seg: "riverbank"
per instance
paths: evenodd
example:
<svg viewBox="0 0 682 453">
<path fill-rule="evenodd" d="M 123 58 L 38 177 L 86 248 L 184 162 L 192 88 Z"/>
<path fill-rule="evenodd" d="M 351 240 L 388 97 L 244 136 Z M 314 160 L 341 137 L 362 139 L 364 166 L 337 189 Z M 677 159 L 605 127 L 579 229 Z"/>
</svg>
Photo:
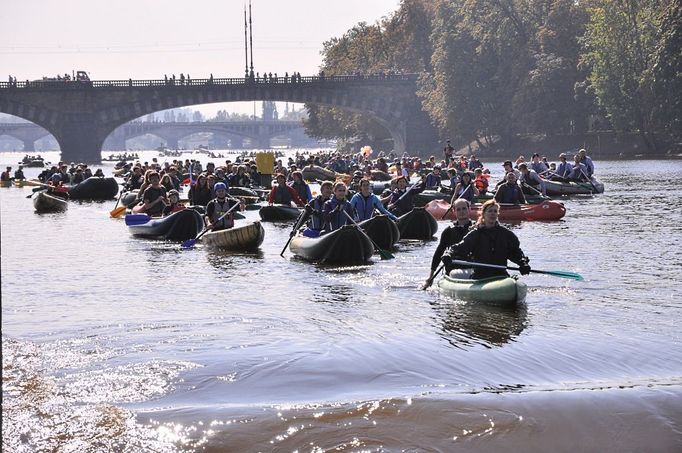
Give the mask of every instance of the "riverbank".
<svg viewBox="0 0 682 453">
<path fill-rule="evenodd" d="M 506 147 L 488 148 L 479 148 L 475 142 L 458 150 L 457 154 L 475 154 L 482 159 L 495 160 L 515 159 L 520 155 L 524 155 L 528 159 L 534 152 L 547 156 L 549 160 L 556 160 L 559 153 L 564 152 L 568 154 L 576 152 L 581 148 L 585 148 L 593 159 L 605 160 L 624 159 L 655 159 L 682 158 L 682 143 L 674 144 L 662 144 L 659 152 L 651 152 L 640 135 L 635 133 L 616 133 L 612 131 L 600 131 L 583 134 L 572 134 L 552 135 L 536 134 L 520 135 L 516 137 Z"/>
</svg>

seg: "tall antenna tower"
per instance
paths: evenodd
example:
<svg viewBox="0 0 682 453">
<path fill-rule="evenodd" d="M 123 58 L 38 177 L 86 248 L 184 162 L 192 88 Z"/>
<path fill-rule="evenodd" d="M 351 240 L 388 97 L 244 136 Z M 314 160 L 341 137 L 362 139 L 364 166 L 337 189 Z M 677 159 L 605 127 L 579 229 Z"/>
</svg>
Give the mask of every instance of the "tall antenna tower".
<svg viewBox="0 0 682 453">
<path fill-rule="evenodd" d="M 247 20 L 246 3 L 244 3 L 244 34 L 245 42 L 244 40 L 245 46 L 245 78 L 249 79 L 248 78 L 249 76 L 248 57 L 248 50 L 247 29 Z"/>
<path fill-rule="evenodd" d="M 253 57 L 253 52 L 252 31 L 252 23 L 251 4 L 251 0 L 249 0 L 249 30 L 250 52 L 250 76 L 252 77 L 254 76 Z"/>
</svg>

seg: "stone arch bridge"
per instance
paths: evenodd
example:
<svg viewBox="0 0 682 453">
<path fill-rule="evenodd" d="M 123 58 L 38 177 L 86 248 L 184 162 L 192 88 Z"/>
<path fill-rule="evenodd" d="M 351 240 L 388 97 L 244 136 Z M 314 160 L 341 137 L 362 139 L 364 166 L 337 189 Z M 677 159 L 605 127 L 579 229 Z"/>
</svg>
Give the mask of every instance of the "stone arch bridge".
<svg viewBox="0 0 682 453">
<path fill-rule="evenodd" d="M 416 95 L 416 75 L 393 75 L 309 77 L 266 79 L 235 78 L 217 79 L 194 79 L 182 82 L 170 80 L 80 81 L 30 81 L 14 83 L 0 82 L 0 112 L 18 116 L 39 125 L 54 135 L 60 145 L 63 160 L 90 162 L 98 160 L 105 140 L 119 126 L 141 116 L 161 110 L 200 104 L 245 101 L 285 101 L 329 106 L 370 115 L 387 129 L 394 141 L 394 151 L 418 150 L 433 146 L 437 136 Z"/>
</svg>

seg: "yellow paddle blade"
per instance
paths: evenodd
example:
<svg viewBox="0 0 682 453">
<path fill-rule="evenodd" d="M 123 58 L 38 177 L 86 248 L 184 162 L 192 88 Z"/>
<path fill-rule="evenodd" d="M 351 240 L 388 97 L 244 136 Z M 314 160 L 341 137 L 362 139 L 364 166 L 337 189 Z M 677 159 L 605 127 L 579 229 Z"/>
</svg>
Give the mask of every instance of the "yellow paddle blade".
<svg viewBox="0 0 682 453">
<path fill-rule="evenodd" d="M 120 206 L 110 211 L 110 216 L 113 218 L 120 218 L 126 211 L 127 207 L 125 206 Z"/>
</svg>

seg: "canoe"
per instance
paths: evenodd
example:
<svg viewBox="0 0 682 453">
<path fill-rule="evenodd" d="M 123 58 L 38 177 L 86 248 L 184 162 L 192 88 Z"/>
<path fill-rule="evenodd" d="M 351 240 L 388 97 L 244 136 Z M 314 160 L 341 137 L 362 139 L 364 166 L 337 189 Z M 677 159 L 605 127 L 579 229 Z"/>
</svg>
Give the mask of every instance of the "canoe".
<svg viewBox="0 0 682 453">
<path fill-rule="evenodd" d="M 0 187 L 8 188 L 12 186 L 12 181 L 10 180 L 6 180 L 8 181 L 0 181 Z"/>
<path fill-rule="evenodd" d="M 217 248 L 240 251 L 251 251 L 257 249 L 263 242 L 265 232 L 259 220 L 248 224 L 227 229 L 209 232 L 204 235 L 201 240 L 207 245 Z"/>
<path fill-rule="evenodd" d="M 566 210 L 563 204 L 552 200 L 546 200 L 537 204 L 512 205 L 514 204 L 500 204 L 499 221 L 552 221 L 561 219 L 565 216 Z M 446 211 L 450 208 L 450 204 L 444 201 L 435 200 L 426 205 L 426 210 L 432 214 L 436 219 L 441 220 Z M 472 204 L 469 216 L 471 220 L 476 220 L 480 216 L 482 204 Z M 456 216 L 454 210 L 449 210 L 445 218 L 451 220 L 455 220 Z"/>
<path fill-rule="evenodd" d="M 27 185 L 27 180 L 14 180 L 13 183 L 15 187 L 23 187 L 29 185 L 28 183 Z"/>
<path fill-rule="evenodd" d="M 34 196 L 33 200 L 33 204 L 36 212 L 40 213 L 55 212 L 65 211 L 68 207 L 67 201 L 61 198 L 48 194 L 44 192 L 39 192 Z"/>
<path fill-rule="evenodd" d="M 145 214 L 132 214 L 126 215 L 125 220 L 130 232 L 133 236 L 174 241 L 182 241 L 195 238 L 204 227 L 204 223 L 200 214 L 192 209 L 185 209 L 174 213 L 165 217 L 150 217 Z"/>
<path fill-rule="evenodd" d="M 534 195 L 523 193 L 527 204 L 537 204 L 550 199 L 549 197 L 545 197 L 541 195 L 532 194 Z M 483 203 L 493 198 L 494 198 L 495 192 L 488 192 L 484 195 L 480 195 L 475 199 L 479 203 Z"/>
<path fill-rule="evenodd" d="M 398 218 L 397 225 L 399 229 L 401 239 L 410 239 L 427 240 L 432 239 L 438 229 L 438 225 L 436 220 L 432 214 L 422 207 L 415 207 L 409 212 Z"/>
<path fill-rule="evenodd" d="M 109 200 L 115 198 L 119 191 L 119 185 L 113 177 L 95 177 L 93 176 L 74 186 L 69 191 L 70 200 Z"/>
<path fill-rule="evenodd" d="M 39 168 L 40 168 L 45 166 L 44 160 L 40 159 L 35 159 L 33 160 L 27 161 L 20 164 L 26 167 Z"/>
<path fill-rule="evenodd" d="M 382 214 L 383 215 L 377 215 L 358 224 L 363 230 L 376 244 L 380 248 L 384 250 L 390 250 L 400 239 L 400 232 L 396 223 L 387 216 Z"/>
<path fill-rule="evenodd" d="M 264 206 L 258 211 L 262 221 L 283 221 L 296 220 L 301 212 L 300 208 L 277 204 Z"/>
<path fill-rule="evenodd" d="M 301 170 L 304 180 L 310 181 L 323 180 L 335 181 L 336 177 L 336 173 L 333 171 L 319 166 L 309 165 Z"/>
<path fill-rule="evenodd" d="M 353 225 L 347 225 L 316 238 L 311 238 L 299 234 L 292 239 L 290 246 L 292 253 L 306 260 L 320 263 L 337 264 L 354 264 L 367 262 L 374 252 L 374 248 L 368 236 L 360 229 Z"/>
<path fill-rule="evenodd" d="M 562 182 L 545 180 L 546 191 L 547 195 L 568 195 L 583 194 L 604 193 L 604 184 L 593 176 L 590 179 L 591 182 Z"/>
<path fill-rule="evenodd" d="M 522 281 L 518 279 L 510 277 L 492 277 L 478 280 L 468 279 L 461 279 L 455 278 L 445 275 L 438 283 L 438 287 L 441 293 L 459 300 L 470 301 L 496 305 L 505 305 L 510 306 L 524 302 L 527 292 L 527 285 Z"/>
</svg>

